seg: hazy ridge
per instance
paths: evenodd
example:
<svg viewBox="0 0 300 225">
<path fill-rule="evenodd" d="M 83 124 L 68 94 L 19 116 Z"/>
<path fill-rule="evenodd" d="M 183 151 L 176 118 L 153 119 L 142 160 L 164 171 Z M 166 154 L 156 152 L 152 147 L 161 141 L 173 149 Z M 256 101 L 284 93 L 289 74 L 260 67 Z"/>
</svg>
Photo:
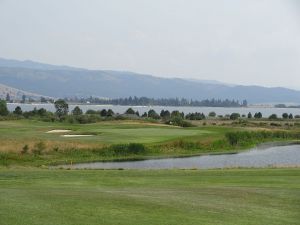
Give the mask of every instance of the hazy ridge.
<svg viewBox="0 0 300 225">
<path fill-rule="evenodd" d="M 289 102 L 300 103 L 300 91 L 280 87 L 276 88 L 269 88 L 258 86 L 229 85 L 213 81 L 212 82 L 197 80 L 191 80 L 176 78 L 162 78 L 149 75 L 133 73 L 134 72 L 103 70 L 92 70 L 82 69 L 65 66 L 58 66 L 28 61 L 24 61 L 0 59 L 0 83 L 14 88 L 41 95 L 56 97 L 69 97 L 73 96 L 84 97 L 93 96 L 115 98 L 119 97 L 140 96 L 159 98 L 168 98 L 175 97 L 201 100 L 214 98 L 221 99 L 234 99 L 241 100 L 246 99 L 251 103 L 268 103 Z"/>
</svg>

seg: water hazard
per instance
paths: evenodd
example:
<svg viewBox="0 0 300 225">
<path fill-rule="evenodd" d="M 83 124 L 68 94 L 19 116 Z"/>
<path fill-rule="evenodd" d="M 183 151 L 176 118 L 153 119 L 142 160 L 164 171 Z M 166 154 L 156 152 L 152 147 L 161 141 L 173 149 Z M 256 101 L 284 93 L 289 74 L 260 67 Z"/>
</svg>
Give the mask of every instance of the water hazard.
<svg viewBox="0 0 300 225">
<path fill-rule="evenodd" d="M 175 158 L 157 159 L 138 161 L 114 162 L 100 162 L 76 164 L 71 166 L 65 165 L 64 168 L 83 169 L 159 169 L 191 169 L 195 168 L 200 169 L 227 168 L 237 168 L 235 167 L 254 168 L 279 167 L 293 167 L 300 166 L 300 144 L 292 144 L 290 145 L 280 145 L 275 146 L 265 145 L 243 152 L 235 154 L 210 155 L 179 158 Z"/>
</svg>

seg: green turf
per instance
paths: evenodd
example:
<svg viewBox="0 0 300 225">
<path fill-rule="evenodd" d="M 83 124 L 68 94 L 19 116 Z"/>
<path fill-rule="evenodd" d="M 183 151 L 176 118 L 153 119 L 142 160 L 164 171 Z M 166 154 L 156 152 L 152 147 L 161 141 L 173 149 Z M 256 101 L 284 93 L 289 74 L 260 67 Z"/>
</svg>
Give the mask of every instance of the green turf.
<svg viewBox="0 0 300 225">
<path fill-rule="evenodd" d="M 191 170 L 131 171 L 55 171 L 31 169 L 21 170 L 16 169 L 12 170 L 2 169 L 0 173 L 0 225 L 96 225 L 158 225 L 271 225 L 300 225 L 300 169 L 293 169 L 208 170 L 204 171 Z"/>
<path fill-rule="evenodd" d="M 84 142 L 90 142 L 110 144 L 117 143 L 129 143 L 133 142 L 138 143 L 148 143 L 161 142 L 175 139 L 180 137 L 197 136 L 212 132 L 204 129 L 187 128 L 183 128 L 171 126 L 166 126 L 159 124 L 153 124 L 153 125 L 144 123 L 130 122 L 115 121 L 81 125 L 79 124 L 55 123 L 51 123 L 28 120 L 19 120 L 17 121 L 0 121 L 0 141 L 9 139 L 17 141 L 17 140 L 24 141 L 34 138 L 44 140 L 54 140 L 64 142 L 66 142 L 74 140 Z M 93 134 L 96 136 L 88 137 L 76 137 L 70 138 L 62 137 L 62 133 L 50 134 L 46 132 L 54 129 L 68 129 L 74 131 L 69 134 Z"/>
</svg>

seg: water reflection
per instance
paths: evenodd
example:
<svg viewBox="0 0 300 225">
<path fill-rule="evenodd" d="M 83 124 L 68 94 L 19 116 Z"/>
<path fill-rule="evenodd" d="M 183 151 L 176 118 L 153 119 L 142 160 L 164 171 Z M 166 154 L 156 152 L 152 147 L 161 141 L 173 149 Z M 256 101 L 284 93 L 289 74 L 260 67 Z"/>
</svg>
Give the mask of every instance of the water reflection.
<svg viewBox="0 0 300 225">
<path fill-rule="evenodd" d="M 292 144 L 294 145 L 268 146 L 264 146 L 247 151 L 235 154 L 212 155 L 183 158 L 177 158 L 159 159 L 139 161 L 121 162 L 101 162 L 91 163 L 75 164 L 70 168 L 79 169 L 87 168 L 92 169 L 116 169 L 120 168 L 127 169 L 171 169 L 175 168 L 182 169 L 190 169 L 194 168 L 203 169 L 224 168 L 241 167 L 251 167 L 255 168 L 272 167 L 300 166 L 300 144 Z M 63 166 L 66 168 L 71 166 Z"/>
</svg>

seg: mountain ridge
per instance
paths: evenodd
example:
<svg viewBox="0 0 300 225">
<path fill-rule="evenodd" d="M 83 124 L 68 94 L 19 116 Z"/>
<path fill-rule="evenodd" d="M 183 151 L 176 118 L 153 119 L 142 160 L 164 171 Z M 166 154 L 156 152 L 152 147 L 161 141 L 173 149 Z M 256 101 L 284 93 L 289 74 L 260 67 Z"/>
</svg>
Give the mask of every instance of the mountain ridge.
<svg viewBox="0 0 300 225">
<path fill-rule="evenodd" d="M 4 85 L 0 83 L 0 99 L 6 99 L 6 95 L 9 94 L 9 96 L 13 99 L 22 99 L 23 94 L 24 96 L 25 94 L 26 98 L 30 98 L 33 99 L 38 100 L 42 97 L 46 97 L 49 98 L 49 97 L 41 95 L 34 93 L 33 93 L 18 89 L 5 85 Z"/>
<path fill-rule="evenodd" d="M 221 82 L 207 82 L 199 80 L 195 81 L 181 78 L 162 78 L 146 74 L 142 74 L 126 71 L 102 70 L 91 70 L 65 66 L 58 66 L 30 61 L 7 60 L 0 58 L 0 83 L 19 89 L 42 95 L 56 97 L 90 97 L 88 96 L 114 98 L 134 96 L 143 96 L 157 98 L 171 98 L 175 97 L 199 100 L 215 98 L 218 99 L 231 99 L 242 100 L 246 99 L 251 103 L 264 103 L 291 102 L 300 103 L 300 91 L 298 91 L 282 87 L 264 87 L 256 85 L 235 85 L 225 84 Z"/>
</svg>

